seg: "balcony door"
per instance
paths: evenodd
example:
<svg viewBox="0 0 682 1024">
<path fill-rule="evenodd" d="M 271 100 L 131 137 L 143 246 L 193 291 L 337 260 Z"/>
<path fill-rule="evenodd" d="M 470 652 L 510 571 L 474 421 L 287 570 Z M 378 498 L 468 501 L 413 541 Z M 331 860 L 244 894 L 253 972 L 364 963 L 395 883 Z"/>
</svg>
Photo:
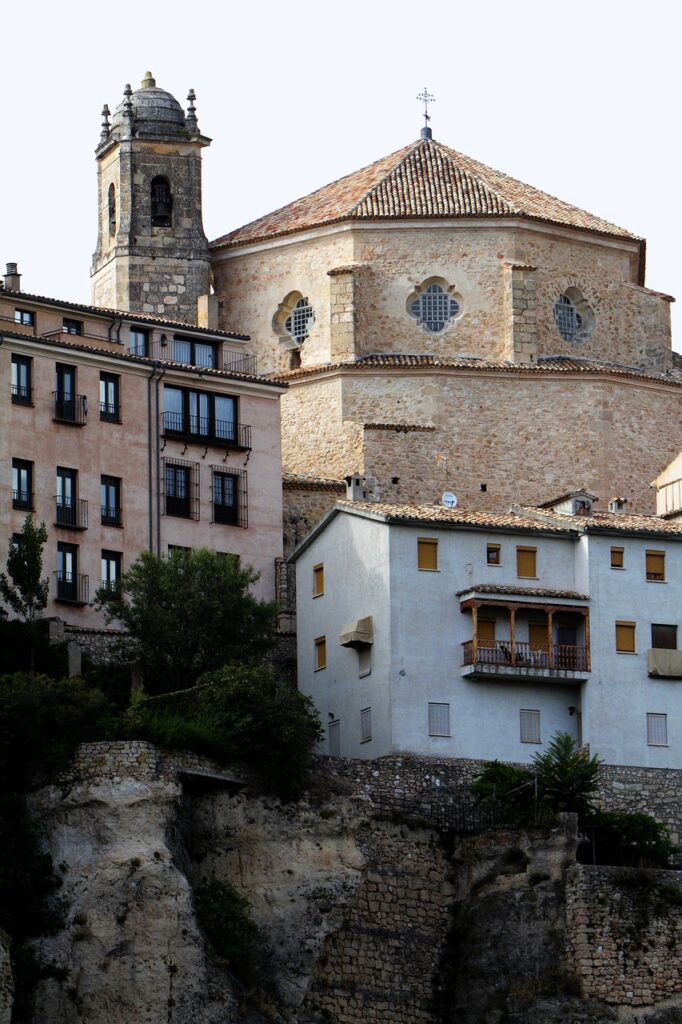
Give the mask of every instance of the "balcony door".
<svg viewBox="0 0 682 1024">
<path fill-rule="evenodd" d="M 57 555 L 57 591 L 59 600 L 75 601 L 77 597 L 78 549 L 77 545 L 59 543 Z"/>
<path fill-rule="evenodd" d="M 57 415 L 62 419 L 75 421 L 76 415 L 76 367 L 57 363 L 56 372 L 56 397 Z"/>
<path fill-rule="evenodd" d="M 237 410 L 236 400 L 231 397 L 215 395 L 215 435 L 217 439 L 236 442 L 236 432 Z"/>
<path fill-rule="evenodd" d="M 57 494 L 56 501 L 57 521 L 58 525 L 76 526 L 76 502 L 77 474 L 76 470 L 58 467 L 57 472 Z"/>
<path fill-rule="evenodd" d="M 212 435 L 211 424 L 210 397 L 207 393 L 190 391 L 188 396 L 189 402 L 189 433 L 198 437 L 208 437 Z"/>
</svg>

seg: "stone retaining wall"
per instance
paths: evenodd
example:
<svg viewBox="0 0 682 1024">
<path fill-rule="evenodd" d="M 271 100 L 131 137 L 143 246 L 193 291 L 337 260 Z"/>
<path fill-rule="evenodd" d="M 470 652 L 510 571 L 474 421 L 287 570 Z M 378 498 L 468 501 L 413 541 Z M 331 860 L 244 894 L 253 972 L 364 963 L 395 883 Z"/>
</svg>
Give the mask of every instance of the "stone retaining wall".
<svg viewBox="0 0 682 1024">
<path fill-rule="evenodd" d="M 80 745 L 70 767 L 59 775 L 58 785 L 94 783 L 104 780 L 116 781 L 123 778 L 144 782 L 166 781 L 175 783 L 179 769 L 224 772 L 212 760 L 187 751 L 164 752 L 147 741 L 104 741 Z"/>
<path fill-rule="evenodd" d="M 617 1005 L 642 1006 L 656 1004 L 682 991 L 682 877 L 676 872 L 576 865 L 572 870 L 566 892 L 567 958 L 581 985 L 583 995 Z"/>
</svg>

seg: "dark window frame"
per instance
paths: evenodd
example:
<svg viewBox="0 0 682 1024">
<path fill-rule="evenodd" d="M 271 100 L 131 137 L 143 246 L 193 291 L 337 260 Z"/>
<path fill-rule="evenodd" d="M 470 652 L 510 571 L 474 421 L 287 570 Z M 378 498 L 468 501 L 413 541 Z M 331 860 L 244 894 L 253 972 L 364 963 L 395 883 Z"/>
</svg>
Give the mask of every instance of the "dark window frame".
<svg viewBox="0 0 682 1024">
<path fill-rule="evenodd" d="M 15 377 L 14 367 L 22 367 L 25 371 L 26 384 L 20 383 L 20 372 L 16 373 L 17 381 L 11 384 L 11 398 L 12 404 L 33 406 L 33 390 L 32 386 L 33 376 L 32 357 L 19 354 L 20 353 L 12 353 L 11 360 L 11 368 L 12 377 Z"/>
<path fill-rule="evenodd" d="M 665 649 L 678 650 L 677 636 L 678 624 L 671 624 L 651 623 L 651 645 L 652 649 Z"/>
<path fill-rule="evenodd" d="M 188 337 L 180 333 L 174 335 L 170 342 L 167 342 L 170 348 L 170 361 L 176 362 L 184 365 L 201 366 L 207 368 L 217 368 L 217 349 L 216 344 L 208 340 L 197 339 L 192 337 Z M 210 348 L 212 352 L 212 363 L 197 362 L 196 353 L 197 346 L 201 346 L 206 348 Z M 177 358 L 175 347 L 179 342 L 190 345 L 190 359 L 187 361 Z"/>
<path fill-rule="evenodd" d="M 130 338 L 129 345 L 131 354 L 146 357 L 148 357 L 150 352 L 150 334 L 148 329 L 136 325 L 130 327 Z"/>
<path fill-rule="evenodd" d="M 14 318 L 14 322 L 26 326 L 35 326 L 35 312 L 31 310 L 27 310 L 20 308 L 15 308 Z"/>
<path fill-rule="evenodd" d="M 173 195 L 169 179 L 164 175 L 155 175 L 150 184 L 150 215 L 152 227 L 173 227 Z"/>
<path fill-rule="evenodd" d="M 100 373 L 100 420 L 117 423 L 121 423 L 120 410 L 120 375 L 102 371 Z M 109 402 L 108 398 L 102 398 L 102 385 L 105 385 L 105 397 L 108 392 L 108 386 L 113 385 L 114 402 Z"/>
<path fill-rule="evenodd" d="M 163 507 L 165 515 L 198 521 L 200 517 L 199 464 L 191 461 L 171 458 L 164 458 L 162 462 Z"/>
<path fill-rule="evenodd" d="M 57 569 L 55 573 L 57 590 L 55 599 L 60 602 L 83 605 L 88 603 L 89 576 L 78 573 L 79 559 L 79 545 L 63 542 L 57 542 Z M 68 570 L 59 566 L 62 558 L 65 566 L 68 554 L 72 557 L 72 569 Z"/>
<path fill-rule="evenodd" d="M 166 384 L 164 388 L 164 410 L 162 414 L 163 435 L 194 443 L 216 445 L 230 449 L 251 450 L 251 427 L 240 422 L 240 401 L 238 395 L 207 391 Z M 216 399 L 229 399 L 234 405 L 234 418 L 230 420 L 216 419 Z M 180 392 L 182 399 L 182 413 L 165 409 L 165 394 L 170 391 Z M 208 416 L 204 417 L 191 414 L 191 396 L 197 396 L 197 407 L 203 397 L 208 401 Z"/>
<path fill-rule="evenodd" d="M 34 472 L 34 461 L 17 458 L 12 458 L 12 507 L 19 510 L 34 511 L 34 496 L 33 492 Z M 21 476 L 24 472 L 27 476 L 28 488 L 21 487 Z M 19 486 L 15 487 L 15 471 L 19 474 L 17 478 Z"/>
<path fill-rule="evenodd" d="M 68 317 L 63 317 L 63 321 L 62 332 L 70 335 L 81 336 L 84 334 L 84 321 Z"/>
<path fill-rule="evenodd" d="M 100 563 L 101 588 L 109 592 L 115 592 L 119 589 L 122 572 L 122 552 L 114 551 L 107 549 L 102 549 Z M 116 568 L 112 576 L 110 569 L 113 564 Z M 106 569 L 102 571 L 103 567 L 102 563 L 106 563 Z"/>
<path fill-rule="evenodd" d="M 243 469 L 227 469 L 223 466 L 211 465 L 211 492 L 212 522 L 223 525 L 231 525 L 246 529 L 248 525 L 248 504 L 247 471 Z M 220 481 L 218 492 L 218 497 L 225 497 L 225 478 L 232 478 L 234 482 L 233 487 L 233 502 L 216 501 L 216 482 Z"/>
<path fill-rule="evenodd" d="M 121 486 L 122 482 L 120 478 L 106 474 L 102 474 L 100 480 L 100 502 L 101 524 L 120 527 L 122 524 Z M 113 492 L 114 504 L 111 504 L 109 497 L 109 491 Z"/>
</svg>

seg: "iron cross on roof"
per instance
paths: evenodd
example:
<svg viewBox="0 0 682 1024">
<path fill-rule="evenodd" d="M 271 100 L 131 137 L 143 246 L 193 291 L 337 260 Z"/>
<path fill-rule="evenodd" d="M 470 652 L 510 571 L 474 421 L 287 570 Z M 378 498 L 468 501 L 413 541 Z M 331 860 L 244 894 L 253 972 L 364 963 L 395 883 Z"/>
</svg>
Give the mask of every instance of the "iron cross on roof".
<svg viewBox="0 0 682 1024">
<path fill-rule="evenodd" d="M 419 101 L 424 103 L 424 114 L 425 124 L 421 131 L 421 137 L 425 139 L 432 139 L 432 133 L 428 122 L 432 119 L 428 113 L 428 104 L 434 102 L 435 102 L 435 97 L 429 93 L 427 87 L 425 87 L 422 93 L 418 94 L 417 98 Z"/>
</svg>

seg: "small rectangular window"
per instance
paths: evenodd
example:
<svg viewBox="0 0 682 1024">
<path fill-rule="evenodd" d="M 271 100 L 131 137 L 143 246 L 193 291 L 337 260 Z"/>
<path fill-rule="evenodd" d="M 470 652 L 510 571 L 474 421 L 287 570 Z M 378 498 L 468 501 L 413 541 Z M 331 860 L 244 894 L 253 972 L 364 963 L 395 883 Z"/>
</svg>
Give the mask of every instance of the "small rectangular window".
<svg viewBox="0 0 682 1024">
<path fill-rule="evenodd" d="M 329 755 L 333 757 L 339 757 L 341 753 L 340 720 L 330 721 L 328 728 Z"/>
<path fill-rule="evenodd" d="M 116 591 L 120 583 L 122 560 L 122 553 L 106 550 L 102 550 L 101 555 L 101 584 L 102 588 L 108 591 Z"/>
<path fill-rule="evenodd" d="M 121 526 L 122 522 L 121 497 L 121 480 L 112 476 L 102 475 L 100 488 L 101 494 L 101 523 L 106 525 Z"/>
<path fill-rule="evenodd" d="M 438 540 L 427 538 L 418 538 L 418 570 L 437 571 L 438 567 Z"/>
<path fill-rule="evenodd" d="M 429 736 L 449 737 L 451 735 L 450 726 L 450 705 L 446 703 L 428 703 Z"/>
<path fill-rule="evenodd" d="M 72 335 L 83 335 L 83 322 L 79 320 L 63 317 L 63 332 Z"/>
<path fill-rule="evenodd" d="M 361 742 L 363 743 L 371 741 L 372 737 L 372 723 L 371 719 L 372 713 L 370 708 L 361 709 L 360 715 L 361 723 Z"/>
<path fill-rule="evenodd" d="M 668 746 L 667 723 L 667 714 L 657 713 L 647 713 L 647 745 Z"/>
<path fill-rule="evenodd" d="M 497 565 L 501 564 L 501 546 L 498 544 L 487 544 L 487 564 L 492 565 Z"/>
<path fill-rule="evenodd" d="M 651 624 L 651 644 L 652 648 L 677 650 L 677 625 L 659 624 Z"/>
<path fill-rule="evenodd" d="M 537 550 L 536 548 L 517 546 L 517 573 L 518 577 L 527 578 L 537 578 L 537 570 L 536 560 Z"/>
<path fill-rule="evenodd" d="M 326 636 L 322 636 L 314 639 L 315 663 L 315 671 L 319 671 L 326 668 Z"/>
<path fill-rule="evenodd" d="M 646 579 L 649 581 L 665 581 L 665 552 L 660 551 L 646 550 Z"/>
<path fill-rule="evenodd" d="M 145 357 L 149 355 L 149 350 L 148 331 L 140 328 L 131 328 L 130 333 L 130 354 Z"/>
<path fill-rule="evenodd" d="M 212 522 L 248 528 L 247 474 L 247 470 L 237 469 L 228 471 L 222 466 L 212 466 Z"/>
<path fill-rule="evenodd" d="M 323 563 L 313 566 L 313 597 L 318 597 L 324 595 L 324 567 Z"/>
<path fill-rule="evenodd" d="M 13 354 L 11 360 L 11 399 L 13 404 L 32 405 L 32 358 Z"/>
<path fill-rule="evenodd" d="M 624 569 L 624 547 L 611 547 L 611 568 L 618 569 Z"/>
<path fill-rule="evenodd" d="M 540 710 L 520 710 L 520 740 L 524 743 L 533 743 L 537 744 L 541 743 L 541 733 Z"/>
<path fill-rule="evenodd" d="M 33 507 L 33 462 L 21 459 L 12 459 L 12 508 L 30 511 Z"/>
<path fill-rule="evenodd" d="M 615 625 L 616 635 L 616 650 L 620 653 L 628 653 L 632 654 L 636 653 L 636 622 L 617 621 Z"/>
<path fill-rule="evenodd" d="M 101 372 L 100 375 L 100 419 L 105 421 L 116 422 L 120 422 L 120 377 L 115 374 Z"/>
<path fill-rule="evenodd" d="M 19 308 L 15 309 L 14 321 L 16 323 L 28 326 L 34 326 L 35 322 L 35 312 Z"/>
</svg>

